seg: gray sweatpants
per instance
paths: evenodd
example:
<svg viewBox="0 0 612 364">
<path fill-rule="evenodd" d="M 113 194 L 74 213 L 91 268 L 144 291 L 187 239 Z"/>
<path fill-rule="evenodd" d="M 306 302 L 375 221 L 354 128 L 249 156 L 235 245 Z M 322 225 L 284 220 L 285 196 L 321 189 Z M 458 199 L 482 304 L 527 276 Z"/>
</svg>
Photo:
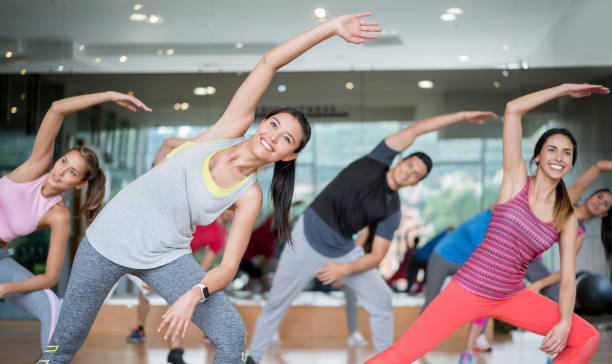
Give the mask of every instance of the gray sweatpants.
<svg viewBox="0 0 612 364">
<path fill-rule="evenodd" d="M 349 335 L 358 330 L 358 303 L 357 298 L 355 294 L 352 289 L 345 285 L 343 285 L 341 289 L 345 296 L 346 303 L 345 310 L 347 320 Z"/>
<path fill-rule="evenodd" d="M 206 273 L 191 254 L 187 254 L 167 264 L 157 268 L 140 270 L 127 268 L 116 264 L 99 254 L 84 237 L 77 252 L 57 326 L 49 345 L 44 351 L 39 363 L 52 364 L 69 363 L 83 344 L 105 298 L 117 280 L 125 274 L 130 273 L 142 279 L 171 304 L 201 280 Z M 206 302 L 197 304 L 191 320 L 205 332 L 215 346 L 214 364 L 236 363 L 243 363 L 245 359 L 245 342 L 246 328 L 238 312 L 223 292 L 215 292 Z"/>
<path fill-rule="evenodd" d="M 250 349 L 250 354 L 256 361 L 260 361 L 270 344 L 279 324 L 293 301 L 313 277 L 316 270 L 324 267 L 323 262 L 349 263 L 354 261 L 364 254 L 362 247 L 357 247 L 344 256 L 332 258 L 321 255 L 312 248 L 305 237 L 303 217 L 301 216 L 292 232 L 295 248 L 286 247 L 281 255 L 277 270 L 273 280 L 268 300 L 257 320 Z M 381 351 L 392 345 L 393 333 L 392 293 L 377 268 L 366 271 L 348 275 L 341 278 L 345 285 L 352 289 L 360 303 L 369 314 L 373 340 L 376 351 Z"/>
<path fill-rule="evenodd" d="M 4 295 L 5 300 L 21 308 L 37 318 L 41 322 L 40 335 L 41 349 L 45 349 L 54 330 L 60 312 L 61 304 L 55 293 L 48 289 L 29 292 Z M 34 276 L 33 274 L 14 260 L 8 256 L 8 246 L 0 249 L 0 283 L 5 283 L 22 281 Z"/>
</svg>

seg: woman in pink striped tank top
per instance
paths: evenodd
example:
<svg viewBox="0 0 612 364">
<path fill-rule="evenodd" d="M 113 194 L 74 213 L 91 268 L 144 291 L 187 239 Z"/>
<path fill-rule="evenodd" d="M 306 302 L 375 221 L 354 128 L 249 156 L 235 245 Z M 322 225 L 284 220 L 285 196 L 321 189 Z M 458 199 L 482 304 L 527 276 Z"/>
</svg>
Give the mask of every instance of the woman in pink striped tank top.
<svg viewBox="0 0 612 364">
<path fill-rule="evenodd" d="M 505 112 L 503 132 L 503 150 L 504 174 L 497 203 L 484 240 L 455 275 L 450 283 L 436 298 L 403 336 L 392 346 L 369 360 L 366 364 L 383 363 L 410 363 L 429 351 L 450 334 L 468 322 L 480 317 L 493 317 L 544 336 L 540 349 L 550 355 L 558 354 L 552 363 L 587 363 L 595 352 L 599 343 L 599 334 L 591 325 L 573 313 L 575 294 L 575 264 L 577 243 L 578 221 L 562 178 L 572 169 L 577 157 L 576 142 L 570 132 L 564 129 L 551 129 L 544 133 L 536 143 L 532 160 L 537 166 L 536 176 L 530 177 L 521 153 L 522 115 L 546 102 L 565 95 L 577 98 L 588 96 L 592 93 L 608 94 L 610 90 L 602 86 L 585 84 L 565 84 L 521 97 L 508 103 Z M 561 267 L 561 286 L 559 304 L 526 288 L 523 282 L 527 264 L 548 248 L 558 239 L 560 243 Z"/>
<path fill-rule="evenodd" d="M 135 97 L 114 92 L 105 92 L 67 98 L 55 102 L 43 118 L 29 159 L 0 179 L 0 297 L 20 307 L 40 320 L 41 324 L 41 348 L 45 348 L 52 334 L 60 310 L 58 297 L 49 289 L 56 285 L 62 271 L 71 224 L 71 213 L 63 201 L 62 193 L 71 189 L 87 188 L 85 200 L 81 210 L 89 225 L 100 209 L 104 195 L 105 176 L 100 168 L 96 154 L 89 149 L 82 146 L 76 146 L 62 156 L 52 165 L 55 141 L 63 122 L 65 116 L 100 103 L 112 101 L 133 111 L 138 107 L 151 111 Z M 50 228 L 50 243 L 44 274 L 34 275 L 10 257 L 7 244 L 18 237 L 27 235 L 40 228 Z"/>
</svg>

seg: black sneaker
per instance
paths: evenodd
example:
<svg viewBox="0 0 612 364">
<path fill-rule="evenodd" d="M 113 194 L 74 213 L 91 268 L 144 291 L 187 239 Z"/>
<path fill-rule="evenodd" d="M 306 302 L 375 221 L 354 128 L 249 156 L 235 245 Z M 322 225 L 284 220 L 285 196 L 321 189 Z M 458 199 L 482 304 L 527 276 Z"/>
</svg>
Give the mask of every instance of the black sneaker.
<svg viewBox="0 0 612 364">
<path fill-rule="evenodd" d="M 167 358 L 167 360 L 168 364 L 186 364 L 186 363 L 183 359 L 184 349 L 180 348 L 176 348 L 171 350 L 170 351 Z"/>
<path fill-rule="evenodd" d="M 246 364 L 256 364 L 256 361 L 250 356 L 248 356 L 246 360 Z"/>
</svg>

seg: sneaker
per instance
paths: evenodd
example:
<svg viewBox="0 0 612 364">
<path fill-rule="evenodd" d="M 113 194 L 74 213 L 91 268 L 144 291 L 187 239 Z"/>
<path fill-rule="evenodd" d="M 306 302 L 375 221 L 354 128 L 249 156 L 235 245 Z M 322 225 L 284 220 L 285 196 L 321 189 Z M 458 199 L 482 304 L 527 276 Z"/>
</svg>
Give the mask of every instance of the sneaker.
<svg viewBox="0 0 612 364">
<path fill-rule="evenodd" d="M 459 364 L 471 364 L 472 362 L 472 352 L 470 351 L 464 351 L 460 356 Z"/>
<path fill-rule="evenodd" d="M 186 363 L 183 359 L 183 357 L 184 349 L 180 348 L 176 348 L 171 350 L 170 351 L 167 358 L 167 360 L 168 364 L 186 364 Z"/>
<path fill-rule="evenodd" d="M 488 352 L 492 351 L 492 348 L 485 335 L 479 335 L 476 340 L 474 345 L 472 349 L 473 351 Z"/>
<path fill-rule="evenodd" d="M 140 328 L 135 328 L 131 333 L 126 339 L 128 343 L 142 343 L 146 342 L 146 339 L 144 331 L 139 329 Z"/>
<path fill-rule="evenodd" d="M 548 355 L 547 356 L 547 362 L 545 363 L 550 364 L 554 358 L 554 356 Z"/>
<path fill-rule="evenodd" d="M 359 331 L 355 331 L 348 337 L 347 342 L 349 346 L 354 347 L 368 346 L 368 341 L 361 335 Z"/>
<path fill-rule="evenodd" d="M 246 362 L 244 363 L 249 364 L 256 364 L 256 362 L 251 356 L 247 356 Z"/>
</svg>

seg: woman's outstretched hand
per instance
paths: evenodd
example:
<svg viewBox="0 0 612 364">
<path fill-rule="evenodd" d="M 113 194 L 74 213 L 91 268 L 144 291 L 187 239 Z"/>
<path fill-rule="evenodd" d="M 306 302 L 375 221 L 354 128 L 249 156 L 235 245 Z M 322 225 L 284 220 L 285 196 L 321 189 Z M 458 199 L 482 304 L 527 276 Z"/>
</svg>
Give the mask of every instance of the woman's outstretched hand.
<svg viewBox="0 0 612 364">
<path fill-rule="evenodd" d="M 576 98 L 589 97 L 592 93 L 603 94 L 605 95 L 610 93 L 610 89 L 606 87 L 601 85 L 588 84 L 587 83 L 583 84 L 564 84 L 567 89 L 566 93 L 571 97 Z"/>
<path fill-rule="evenodd" d="M 365 43 L 367 39 L 375 39 L 379 37 L 377 33 L 383 30 L 378 26 L 378 22 L 372 21 L 361 20 L 362 18 L 370 16 L 371 12 L 363 12 L 365 13 L 344 15 L 337 17 L 332 20 L 336 34 L 348 42 L 358 44 Z"/>
<path fill-rule="evenodd" d="M 463 120 L 469 123 L 476 124 L 482 124 L 486 120 L 496 119 L 498 117 L 495 113 L 488 111 L 466 111 L 464 112 L 463 113 Z"/>
<path fill-rule="evenodd" d="M 153 110 L 150 108 L 141 101 L 135 97 L 125 94 L 113 91 L 109 91 L 110 96 L 112 101 L 121 106 L 130 110 L 134 112 L 139 108 L 143 109 L 145 111 L 150 112 Z"/>
</svg>

